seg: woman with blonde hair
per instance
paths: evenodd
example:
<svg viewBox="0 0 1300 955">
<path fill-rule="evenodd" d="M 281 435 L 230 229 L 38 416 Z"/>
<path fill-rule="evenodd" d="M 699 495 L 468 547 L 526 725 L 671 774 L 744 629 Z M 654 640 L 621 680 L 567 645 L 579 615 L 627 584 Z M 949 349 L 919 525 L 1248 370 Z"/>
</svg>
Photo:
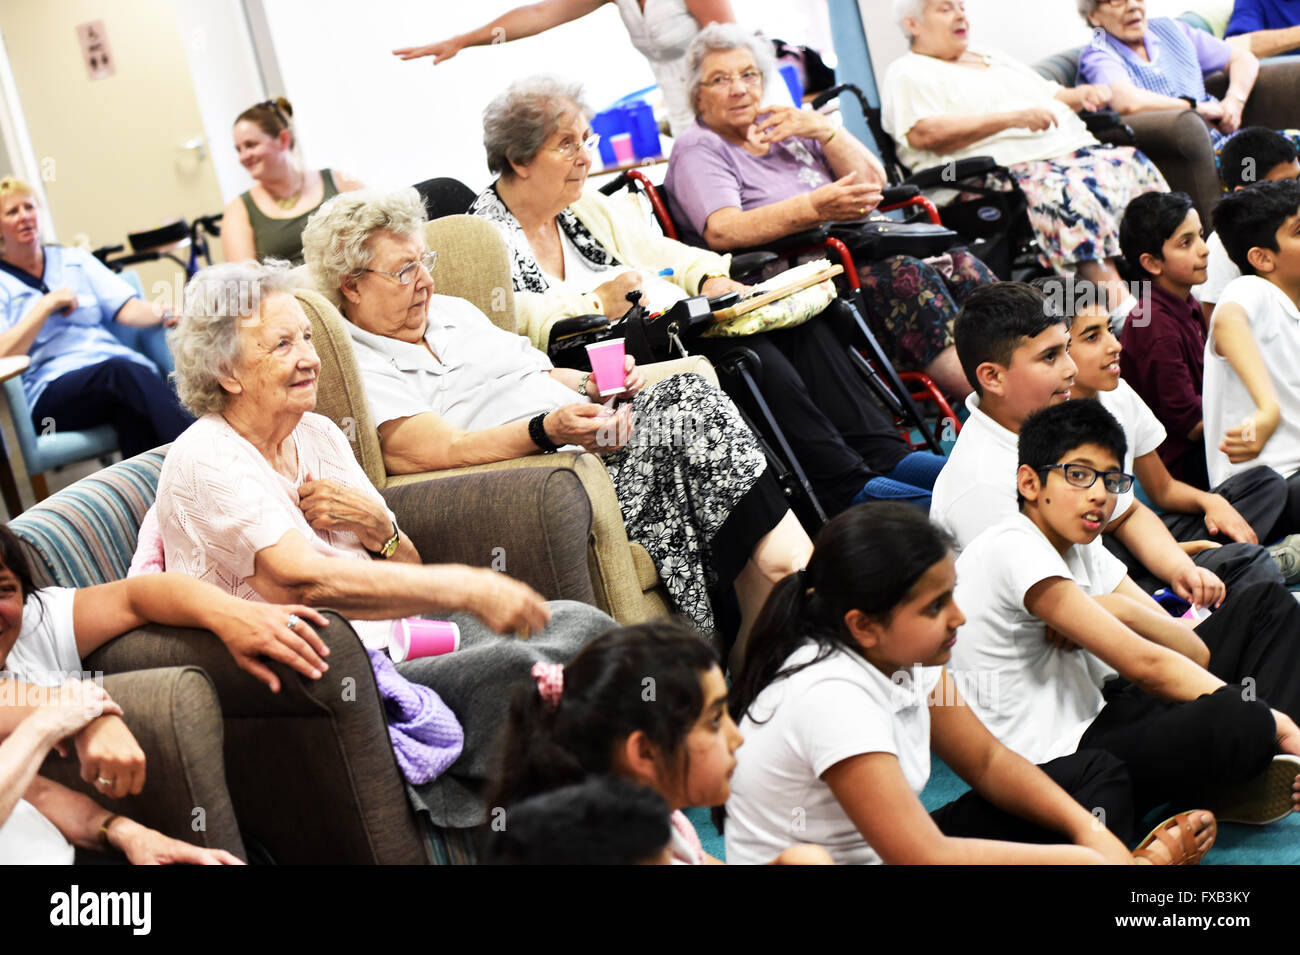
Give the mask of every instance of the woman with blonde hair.
<svg viewBox="0 0 1300 955">
<path fill-rule="evenodd" d="M 150 359 L 119 341 L 105 324 L 114 321 L 124 326 L 155 327 L 163 321 L 162 313 L 140 298 L 136 290 L 84 249 L 41 244 L 40 206 L 32 186 L 14 177 L 0 178 L 0 356 L 30 355 L 31 363 L 21 380 L 36 429 L 41 430 L 76 431 L 110 423 L 117 434 L 120 450 L 127 457 L 172 440 L 192 422 Z"/>
<path fill-rule="evenodd" d="M 323 202 L 337 194 L 362 188 L 363 182 L 345 173 L 330 169 L 306 170 L 296 149 L 292 106 L 286 98 L 280 97 L 251 106 L 237 117 L 233 129 L 235 147 L 241 163 L 255 181 L 253 186 L 227 205 L 220 228 L 225 261 L 276 258 L 302 264 L 301 233 L 309 218 Z"/>
</svg>

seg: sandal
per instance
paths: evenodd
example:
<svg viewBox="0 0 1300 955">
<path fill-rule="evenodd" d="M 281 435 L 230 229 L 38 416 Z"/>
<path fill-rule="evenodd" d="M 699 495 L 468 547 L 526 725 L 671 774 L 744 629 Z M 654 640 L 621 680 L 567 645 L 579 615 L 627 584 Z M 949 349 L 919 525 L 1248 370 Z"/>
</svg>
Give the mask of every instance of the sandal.
<svg viewBox="0 0 1300 955">
<path fill-rule="evenodd" d="M 1192 818 L 1205 810 L 1193 810 L 1174 815 L 1157 825 L 1142 841 L 1132 854 L 1136 859 L 1143 859 L 1154 865 L 1197 865 L 1213 845 L 1217 836 L 1217 823 L 1212 816 L 1207 828 L 1210 833 L 1208 843 L 1198 848 Z M 1157 841 L 1164 846 L 1171 861 L 1166 864 L 1152 848 Z"/>
</svg>

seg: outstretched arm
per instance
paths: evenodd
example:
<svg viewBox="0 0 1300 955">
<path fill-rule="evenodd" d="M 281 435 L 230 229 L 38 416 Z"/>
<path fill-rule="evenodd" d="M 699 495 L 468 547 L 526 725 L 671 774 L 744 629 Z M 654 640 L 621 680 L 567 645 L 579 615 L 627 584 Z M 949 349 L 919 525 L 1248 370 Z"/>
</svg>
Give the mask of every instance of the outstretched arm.
<svg viewBox="0 0 1300 955">
<path fill-rule="evenodd" d="M 397 49 L 392 52 L 404 60 L 408 60 L 432 55 L 436 64 L 454 56 L 467 46 L 493 45 L 532 36 L 592 13 L 608 0 L 541 0 L 535 3 L 514 8 L 487 24 L 449 39 L 425 45 Z"/>
</svg>

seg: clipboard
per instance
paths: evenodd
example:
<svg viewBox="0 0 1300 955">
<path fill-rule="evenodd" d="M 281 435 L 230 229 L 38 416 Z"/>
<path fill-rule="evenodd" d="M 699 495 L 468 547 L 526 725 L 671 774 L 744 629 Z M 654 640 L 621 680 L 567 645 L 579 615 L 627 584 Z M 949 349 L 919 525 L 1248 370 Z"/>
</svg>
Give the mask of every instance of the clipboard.
<svg viewBox="0 0 1300 955">
<path fill-rule="evenodd" d="M 713 320 L 719 323 L 731 320 L 791 294 L 842 274 L 844 270 L 841 265 L 833 264 L 815 273 L 807 275 L 788 284 L 753 297 L 745 299 L 731 306 L 713 313 Z"/>
</svg>

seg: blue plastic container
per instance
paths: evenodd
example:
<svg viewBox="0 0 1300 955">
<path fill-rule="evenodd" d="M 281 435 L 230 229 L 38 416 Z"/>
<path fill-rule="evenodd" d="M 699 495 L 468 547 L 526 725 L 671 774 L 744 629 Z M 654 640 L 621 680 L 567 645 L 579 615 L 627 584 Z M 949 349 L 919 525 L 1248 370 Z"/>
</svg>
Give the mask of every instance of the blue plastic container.
<svg viewBox="0 0 1300 955">
<path fill-rule="evenodd" d="M 798 68 L 794 63 L 782 63 L 779 67 L 779 72 L 791 94 L 797 108 L 802 106 L 804 91 Z"/>
<path fill-rule="evenodd" d="M 643 100 L 637 100 L 623 106 L 632 138 L 633 151 L 636 159 L 641 160 L 657 157 L 662 154 L 658 128 L 654 116 L 653 108 Z"/>
<path fill-rule="evenodd" d="M 591 122 L 592 131 L 600 136 L 598 149 L 603 166 L 608 167 L 616 164 L 616 159 L 611 142 L 612 137 L 624 133 L 633 133 L 629 123 L 630 118 L 626 110 L 617 105 L 594 116 Z"/>
</svg>

